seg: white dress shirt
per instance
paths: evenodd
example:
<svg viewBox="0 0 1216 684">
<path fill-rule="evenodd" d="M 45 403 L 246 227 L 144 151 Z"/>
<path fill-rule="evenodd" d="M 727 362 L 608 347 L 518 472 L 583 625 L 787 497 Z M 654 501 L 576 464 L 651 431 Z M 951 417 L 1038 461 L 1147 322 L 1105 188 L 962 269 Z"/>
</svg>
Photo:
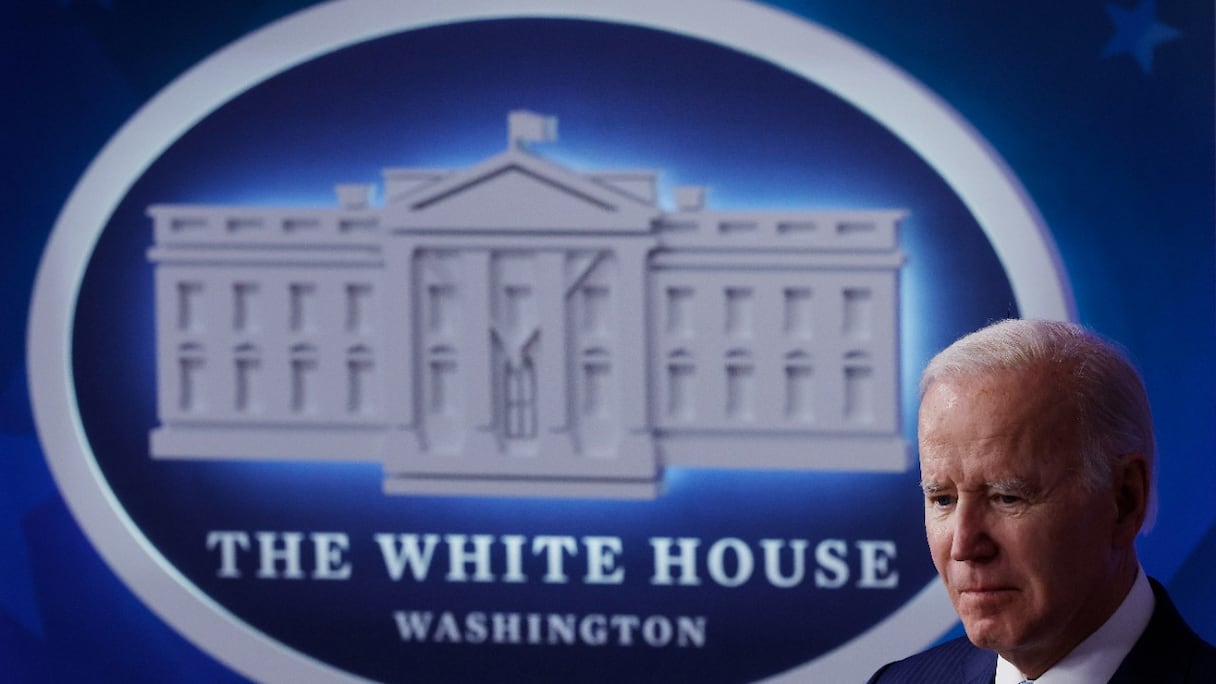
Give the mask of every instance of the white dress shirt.
<svg viewBox="0 0 1216 684">
<path fill-rule="evenodd" d="M 1141 567 L 1132 588 L 1120 606 L 1106 622 L 1051 668 L 1034 680 L 1029 680 L 1013 665 L 998 655 L 995 684 L 1018 684 L 1024 681 L 1032 681 L 1036 684 L 1091 684 L 1108 682 L 1147 627 L 1155 607 L 1155 598 L 1146 575 Z"/>
</svg>

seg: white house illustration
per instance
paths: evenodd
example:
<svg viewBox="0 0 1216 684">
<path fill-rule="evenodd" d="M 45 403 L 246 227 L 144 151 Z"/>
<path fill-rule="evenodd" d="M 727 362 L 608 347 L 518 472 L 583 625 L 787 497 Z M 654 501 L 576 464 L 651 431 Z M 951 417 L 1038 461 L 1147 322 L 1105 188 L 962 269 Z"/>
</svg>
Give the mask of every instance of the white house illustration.
<svg viewBox="0 0 1216 684">
<path fill-rule="evenodd" d="M 668 465 L 694 468 L 903 471 L 911 464 L 900 429 L 898 367 L 899 210 L 760 212 L 707 211 L 702 188 L 678 188 L 673 212 L 660 208 L 653 171 L 577 171 L 539 157 L 527 143 L 553 138 L 557 121 L 527 112 L 511 113 L 507 149 L 468 169 L 385 169 L 380 202 L 373 186 L 337 186 L 337 206 L 315 208 L 159 205 L 148 208 L 154 227 L 159 426 L 151 434 L 151 454 L 158 458 L 381 462 L 388 493 L 626 497 L 656 497 Z"/>
</svg>

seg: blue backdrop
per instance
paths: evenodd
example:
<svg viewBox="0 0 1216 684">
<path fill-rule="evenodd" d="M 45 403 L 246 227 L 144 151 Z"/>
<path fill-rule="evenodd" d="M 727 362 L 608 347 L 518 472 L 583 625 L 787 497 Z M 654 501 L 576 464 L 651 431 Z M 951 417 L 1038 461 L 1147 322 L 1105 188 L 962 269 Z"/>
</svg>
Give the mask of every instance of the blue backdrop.
<svg viewBox="0 0 1216 684">
<path fill-rule="evenodd" d="M 1161 510 L 1157 526 L 1139 542 L 1145 567 L 1168 586 L 1187 618 L 1210 642 L 1216 640 L 1216 505 L 1208 493 L 1216 478 L 1216 354 L 1216 276 L 1212 5 L 1204 2 L 971 3 L 960 8 L 944 2 L 783 2 L 775 5 L 839 32 L 893 62 L 949 103 L 986 138 L 1022 182 L 1050 229 L 1073 287 L 1079 320 L 1126 345 L 1144 372 L 1154 404 L 1159 434 Z M 84 538 L 54 485 L 34 432 L 25 374 L 25 321 L 37 262 L 59 209 L 94 155 L 140 105 L 208 53 L 311 2 L 186 3 L 63 0 L 15 3 L 3 28 L 5 92 L 14 94 L 3 126 L 8 243 L 0 258 L 0 302 L 8 312 L 0 343 L 0 675 L 10 681 L 237 681 L 241 680 L 165 626 L 118 581 Z M 762 205 L 782 200 L 740 183 L 746 176 L 704 179 L 705 161 L 689 160 L 696 175 L 680 182 L 717 182 Z M 375 157 L 355 158 L 343 180 L 354 180 L 393 160 L 377 149 Z M 173 202 L 231 198 L 232 188 L 201 188 L 199 197 L 170 197 Z M 438 164 L 469 164 L 480 152 L 453 148 Z M 489 111 L 486 126 L 500 126 L 501 112 Z M 736 80 L 770 75 L 738 73 Z"/>
</svg>

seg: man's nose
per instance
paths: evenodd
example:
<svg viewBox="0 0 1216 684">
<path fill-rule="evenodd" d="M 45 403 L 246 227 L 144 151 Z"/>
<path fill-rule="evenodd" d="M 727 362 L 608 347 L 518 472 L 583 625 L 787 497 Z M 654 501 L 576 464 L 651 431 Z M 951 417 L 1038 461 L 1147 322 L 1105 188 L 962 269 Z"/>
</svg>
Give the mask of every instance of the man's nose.
<svg viewBox="0 0 1216 684">
<path fill-rule="evenodd" d="M 981 501 L 971 500 L 960 500 L 957 504 L 954 515 L 954 525 L 951 549 L 951 559 L 955 561 L 967 561 L 971 562 L 987 560 L 996 554 L 997 547 L 990 533 L 987 512 Z"/>
</svg>

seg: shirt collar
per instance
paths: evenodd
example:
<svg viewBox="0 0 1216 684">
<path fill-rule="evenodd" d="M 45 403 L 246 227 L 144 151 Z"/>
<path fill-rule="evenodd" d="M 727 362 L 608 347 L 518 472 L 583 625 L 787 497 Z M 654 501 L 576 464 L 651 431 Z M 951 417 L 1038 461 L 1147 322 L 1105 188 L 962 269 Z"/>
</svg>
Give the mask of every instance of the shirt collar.
<svg viewBox="0 0 1216 684">
<path fill-rule="evenodd" d="M 1120 606 L 1102 626 L 1083 641 L 1061 660 L 1035 680 L 1035 684 L 1089 684 L 1108 681 L 1146 629 L 1155 608 L 1155 598 L 1144 570 L 1140 567 L 1132 588 Z M 1018 684 L 1026 679 L 1015 666 L 998 655 L 995 684 Z"/>
</svg>

